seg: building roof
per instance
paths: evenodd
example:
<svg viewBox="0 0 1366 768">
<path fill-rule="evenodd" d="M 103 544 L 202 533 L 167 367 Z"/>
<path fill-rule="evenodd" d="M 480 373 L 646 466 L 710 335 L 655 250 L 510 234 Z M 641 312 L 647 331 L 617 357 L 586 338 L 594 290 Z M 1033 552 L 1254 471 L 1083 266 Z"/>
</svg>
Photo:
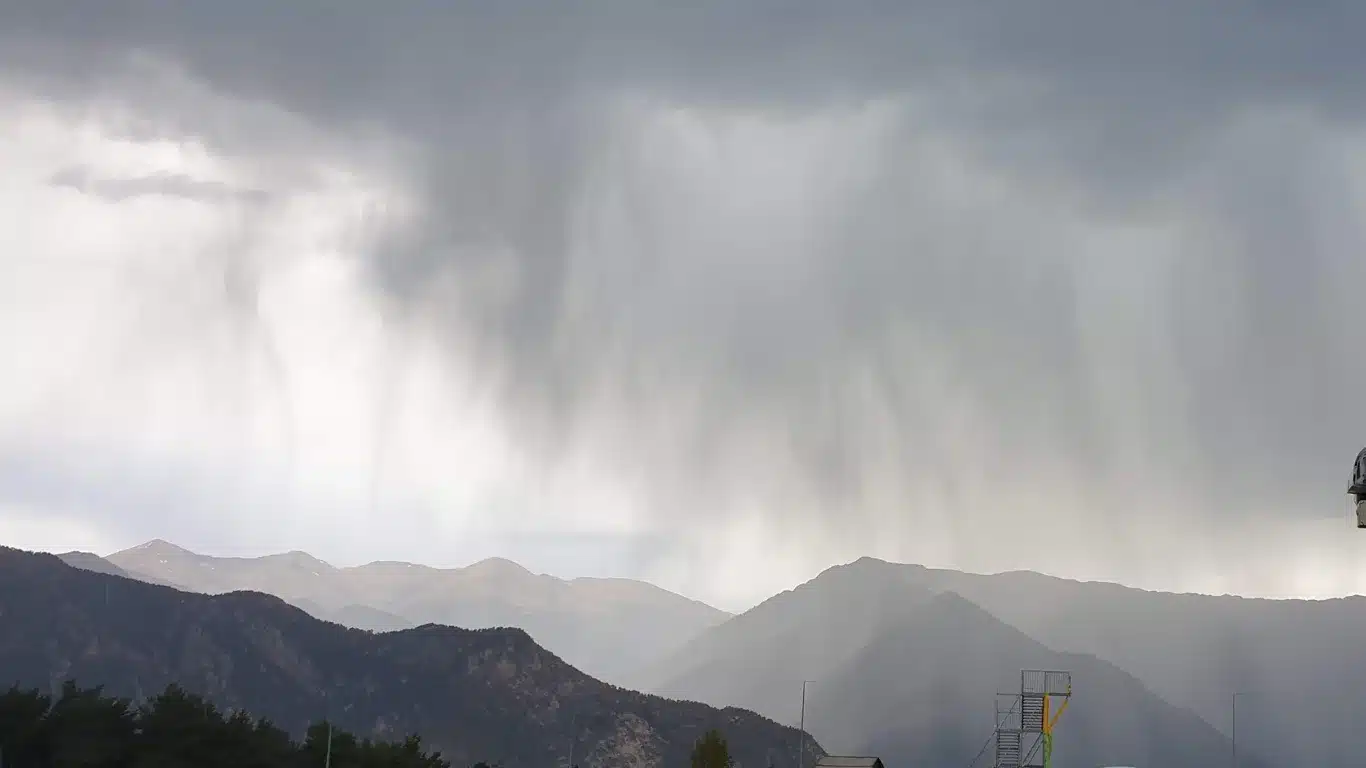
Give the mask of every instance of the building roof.
<svg viewBox="0 0 1366 768">
<path fill-rule="evenodd" d="M 819 758 L 815 764 L 815 768 L 884 768 L 882 761 L 878 757 L 868 756 L 835 756 L 827 755 Z"/>
</svg>

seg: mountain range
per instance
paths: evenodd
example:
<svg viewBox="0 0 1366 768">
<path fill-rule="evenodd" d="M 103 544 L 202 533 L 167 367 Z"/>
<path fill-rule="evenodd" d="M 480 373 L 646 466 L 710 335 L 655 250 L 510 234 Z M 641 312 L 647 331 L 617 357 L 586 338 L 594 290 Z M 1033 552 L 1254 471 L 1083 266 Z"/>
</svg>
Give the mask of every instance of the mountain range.
<svg viewBox="0 0 1366 768">
<path fill-rule="evenodd" d="M 301 551 L 250 558 L 213 557 L 196 553 L 161 540 L 156 540 L 100 558 L 89 553 L 67 553 L 60 556 L 73 566 L 111 572 L 209 595 L 249 589 L 275 595 L 317 617 L 359 629 L 387 631 L 434 623 L 474 629 L 501 626 L 519 626 L 574 666 L 599 679 L 630 686 L 633 674 L 664 651 L 675 649 L 700 632 L 729 618 L 731 614 L 638 580 L 598 578 L 562 579 L 532 572 L 502 557 L 487 559 L 464 568 L 443 569 L 402 562 L 378 562 L 340 569 Z"/>
<path fill-rule="evenodd" d="M 412 601 L 459 606 L 477 620 L 468 584 L 482 584 L 483 615 L 510 625 L 557 627 L 556 621 L 586 623 L 578 633 L 530 632 L 551 651 L 565 641 L 583 658 L 628 660 L 597 665 L 608 678 L 666 697 L 745 707 L 783 723 L 796 724 L 801 716 L 801 680 L 809 680 L 805 725 L 818 742 L 840 753 L 879 753 L 889 762 L 968 764 L 993 729 L 991 695 L 1017 689 L 1021 668 L 1071 670 L 1077 693 L 1059 728 L 1057 758 L 1081 763 L 1192 766 L 1227 762 L 1234 749 L 1234 698 L 1237 702 L 1239 768 L 1276 764 L 1334 768 L 1366 764 L 1356 744 L 1355 712 L 1365 709 L 1366 668 L 1357 649 L 1366 633 L 1366 599 L 1280 600 L 1152 592 L 1106 583 L 1073 581 L 1024 571 L 985 575 L 865 559 L 828 570 L 734 618 L 639 582 L 625 582 L 635 594 L 658 597 L 657 612 L 678 608 L 693 621 L 680 621 L 670 633 L 592 632 L 591 611 L 557 612 L 554 622 L 535 615 L 549 603 L 527 600 L 531 583 L 562 591 L 581 583 L 533 575 L 509 561 L 492 560 L 452 572 L 404 564 L 376 564 L 358 569 L 334 569 L 301 553 L 248 560 L 206 558 L 156 542 L 102 561 L 136 578 L 164 580 L 211 593 L 242 585 L 278 594 L 320 617 L 350 625 L 393 630 L 417 622 L 386 590 L 381 572 L 408 586 Z M 347 585 L 349 578 L 367 588 L 303 589 L 299 584 Z M 94 560 L 66 557 L 81 567 L 104 567 Z M 989 746 L 976 765 L 990 765 Z"/>
<path fill-rule="evenodd" d="M 1192 711 L 1231 735 L 1236 692 L 1239 754 L 1256 754 L 1277 765 L 1305 765 L 1326 768 L 1366 765 L 1366 754 L 1358 745 L 1358 713 L 1366 711 L 1366 597 L 1307 600 L 1269 599 L 1155 592 L 1100 582 L 1079 582 L 1025 571 L 986 575 L 883 563 L 877 568 L 925 588 L 951 590 L 1053 649 L 1098 656 L 1134 675 L 1165 700 Z"/>
<path fill-rule="evenodd" d="M 805 707 L 806 729 L 827 748 L 839 754 L 876 753 L 889 765 L 989 765 L 993 757 L 988 739 L 994 728 L 992 694 L 1019 691 L 1021 669 L 1071 671 L 1075 698 L 1060 721 L 1055 756 L 1058 765 L 1206 766 L 1227 763 L 1232 748 L 1228 738 L 1190 711 L 1163 700 L 1132 675 L 1093 654 L 1059 652 L 1011 626 L 960 594 L 912 578 L 916 572 L 870 558 L 829 570 L 796 589 L 781 594 L 700 637 L 655 665 L 653 693 L 710 702 L 725 700 L 786 722 L 799 712 L 801 679 L 810 680 Z M 1239 763 L 1242 768 L 1262 765 L 1251 757 Z"/>
<path fill-rule="evenodd" d="M 56 693 L 67 679 L 139 701 L 174 682 L 228 710 L 245 710 L 300 736 L 310 721 L 325 718 L 352 732 L 376 738 L 400 739 L 413 732 L 460 767 L 478 761 L 514 768 L 537 766 L 684 766 L 694 742 L 710 728 L 723 731 L 739 766 L 793 768 L 800 733 L 748 711 L 664 699 L 621 689 L 595 680 L 537 644 L 524 630 L 513 628 L 469 630 L 431 624 L 382 634 L 321 621 L 276 597 L 252 591 L 206 596 L 94 570 L 71 567 L 55 556 L 0 548 L 0 682 Z"/>
</svg>

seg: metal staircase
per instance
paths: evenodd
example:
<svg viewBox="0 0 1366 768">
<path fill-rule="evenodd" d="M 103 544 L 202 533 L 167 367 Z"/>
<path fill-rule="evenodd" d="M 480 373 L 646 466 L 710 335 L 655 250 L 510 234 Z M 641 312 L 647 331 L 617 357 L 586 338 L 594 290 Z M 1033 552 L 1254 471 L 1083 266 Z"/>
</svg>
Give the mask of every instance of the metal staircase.
<svg viewBox="0 0 1366 768">
<path fill-rule="evenodd" d="M 995 768 L 1048 768 L 1051 761 L 1051 733 L 1058 718 L 1066 707 L 1071 697 L 1071 675 L 1067 672 L 1039 670 L 1023 670 L 1021 676 L 1021 686 L 1019 694 L 998 694 L 996 699 Z"/>
<path fill-rule="evenodd" d="M 999 768 L 1021 768 L 1021 734 L 1017 731 L 1011 731 L 997 730 L 996 735 L 996 760 L 995 765 Z"/>
<path fill-rule="evenodd" d="M 1042 732 L 1044 728 L 1044 696 L 1040 694 L 1026 694 L 1021 697 L 1021 729 L 1030 732 Z"/>
<path fill-rule="evenodd" d="M 996 699 L 995 764 L 998 768 L 1021 768 L 1023 751 L 1021 724 L 1022 715 L 1019 695 L 998 694 Z"/>
</svg>

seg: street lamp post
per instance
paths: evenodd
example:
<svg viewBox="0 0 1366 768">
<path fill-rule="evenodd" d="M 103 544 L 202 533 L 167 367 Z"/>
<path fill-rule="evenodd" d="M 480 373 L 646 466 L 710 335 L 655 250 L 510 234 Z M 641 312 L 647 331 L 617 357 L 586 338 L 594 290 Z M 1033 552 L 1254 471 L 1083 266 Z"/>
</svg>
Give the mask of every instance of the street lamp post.
<svg viewBox="0 0 1366 768">
<path fill-rule="evenodd" d="M 805 740 L 806 734 L 804 725 L 806 689 L 808 684 L 816 682 L 811 680 L 802 680 L 802 692 L 800 716 L 799 727 L 800 735 L 798 761 L 798 768 L 804 768 L 805 758 Z"/>
</svg>

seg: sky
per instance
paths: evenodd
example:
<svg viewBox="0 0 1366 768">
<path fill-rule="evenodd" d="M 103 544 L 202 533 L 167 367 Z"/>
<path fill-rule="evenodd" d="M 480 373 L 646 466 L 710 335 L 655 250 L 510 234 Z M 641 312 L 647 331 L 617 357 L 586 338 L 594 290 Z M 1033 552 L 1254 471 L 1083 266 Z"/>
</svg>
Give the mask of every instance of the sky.
<svg viewBox="0 0 1366 768">
<path fill-rule="evenodd" d="M 933 2 L 526 2 L 107 0 L 75 12 L 46 0 L 0 0 L 0 541 L 32 549 L 112 551 L 156 537 L 219 556 L 303 549 L 341 566 L 391 558 L 452 567 L 497 554 L 556 575 L 628 575 L 735 610 L 862 555 L 988 572 L 1021 568 L 1153 588 L 1279 596 L 1323 596 L 1366 591 L 1366 537 L 1350 527 L 1345 492 L 1352 460 L 1366 440 L 1363 286 L 1366 280 L 1366 56 L 1356 41 L 1366 13 L 1361 3 L 1042 2 L 1007 6 Z"/>
</svg>

